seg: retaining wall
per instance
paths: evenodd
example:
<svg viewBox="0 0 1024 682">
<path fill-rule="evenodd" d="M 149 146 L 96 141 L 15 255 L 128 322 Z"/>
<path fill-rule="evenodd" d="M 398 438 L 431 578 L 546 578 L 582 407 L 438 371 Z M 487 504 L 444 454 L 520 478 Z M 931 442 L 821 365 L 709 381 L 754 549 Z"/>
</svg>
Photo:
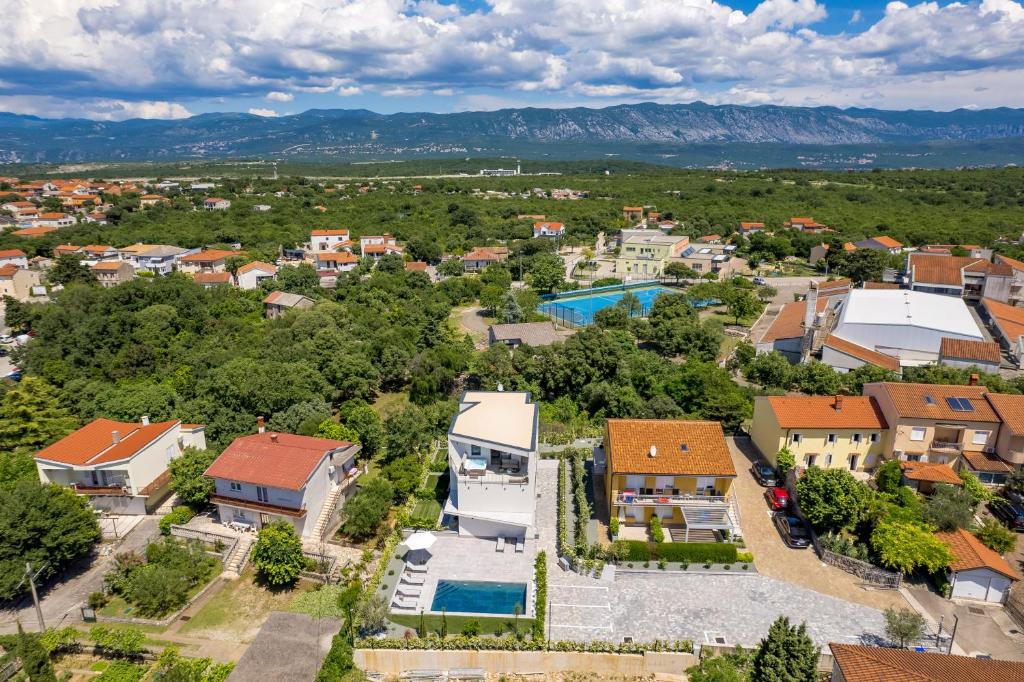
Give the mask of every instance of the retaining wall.
<svg viewBox="0 0 1024 682">
<path fill-rule="evenodd" d="M 375 672 L 393 676 L 409 670 L 481 669 L 490 674 L 529 674 L 533 673 L 554 674 L 568 671 L 634 677 L 664 673 L 682 675 L 687 668 L 699 663 L 696 655 L 687 653 L 647 652 L 643 654 L 618 654 L 569 652 L 464 651 L 358 649 L 353 652 L 356 667 L 368 672 Z"/>
</svg>

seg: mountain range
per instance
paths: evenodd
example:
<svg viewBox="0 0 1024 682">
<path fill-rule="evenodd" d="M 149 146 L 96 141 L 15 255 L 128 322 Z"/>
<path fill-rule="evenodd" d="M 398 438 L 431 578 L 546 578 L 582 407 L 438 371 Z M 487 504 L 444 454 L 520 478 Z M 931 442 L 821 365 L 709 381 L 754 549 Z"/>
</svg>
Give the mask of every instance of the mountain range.
<svg viewBox="0 0 1024 682">
<path fill-rule="evenodd" d="M 630 156 L 630 149 L 657 147 L 666 157 L 699 145 L 793 145 L 826 147 L 852 145 L 865 149 L 888 145 L 916 145 L 946 141 L 957 143 L 1024 137 L 1024 109 L 957 110 L 948 112 L 760 106 L 712 105 L 698 103 L 671 105 L 647 103 L 596 108 L 553 109 L 527 108 L 484 112 L 379 114 L 368 110 L 311 110 L 295 115 L 268 117 L 239 113 L 212 113 L 174 120 L 136 119 L 114 122 L 73 119 L 48 119 L 0 112 L 0 163 L 53 163 L 115 161 L 164 161 L 234 158 L 255 158 L 361 160 L 471 154 L 545 156 L 553 149 L 576 158 L 601 155 L 614 147 L 615 155 Z"/>
</svg>

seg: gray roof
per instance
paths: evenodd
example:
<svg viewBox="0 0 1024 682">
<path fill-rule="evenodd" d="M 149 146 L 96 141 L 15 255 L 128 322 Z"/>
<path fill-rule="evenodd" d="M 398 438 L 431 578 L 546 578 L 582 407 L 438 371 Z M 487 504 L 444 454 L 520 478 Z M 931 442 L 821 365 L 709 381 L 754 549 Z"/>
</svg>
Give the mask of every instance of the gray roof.
<svg viewBox="0 0 1024 682">
<path fill-rule="evenodd" d="M 491 342 L 506 342 L 511 341 L 532 346 L 544 346 L 563 340 L 551 322 L 534 322 L 528 323 L 494 325 L 490 326 L 490 334 Z"/>
<path fill-rule="evenodd" d="M 148 258 L 158 258 L 181 255 L 187 253 L 190 249 L 169 245 L 155 245 L 154 248 L 149 249 L 139 254 L 139 257 Z"/>
<path fill-rule="evenodd" d="M 272 292 L 264 299 L 263 302 L 284 307 L 294 307 L 303 302 L 313 303 L 312 299 L 302 295 L 298 294 L 280 291 Z"/>
<path fill-rule="evenodd" d="M 272 612 L 255 639 L 245 652 L 228 678 L 228 682 L 240 682 L 249 680 L 312 682 L 316 677 L 320 662 L 329 650 L 332 638 L 341 628 L 341 621 L 331 618 L 324 618 L 318 624 L 317 620 L 303 614 Z"/>
</svg>

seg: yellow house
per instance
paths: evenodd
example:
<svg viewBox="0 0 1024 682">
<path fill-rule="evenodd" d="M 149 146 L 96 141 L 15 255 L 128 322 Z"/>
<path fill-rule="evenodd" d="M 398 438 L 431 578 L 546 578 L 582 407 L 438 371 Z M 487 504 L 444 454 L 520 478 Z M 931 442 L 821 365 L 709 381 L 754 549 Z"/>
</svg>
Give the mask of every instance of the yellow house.
<svg viewBox="0 0 1024 682">
<path fill-rule="evenodd" d="M 646 526 L 654 515 L 658 516 L 673 541 L 716 540 L 715 531 L 728 531 L 734 535 L 739 534 L 738 518 L 732 502 L 732 487 L 736 472 L 720 423 L 707 421 L 632 419 L 608 419 L 606 425 L 604 446 L 606 457 L 606 491 L 611 518 L 618 518 L 620 525 Z"/>
<path fill-rule="evenodd" d="M 752 441 L 769 462 L 776 464 L 777 453 L 785 446 L 793 453 L 796 465 L 804 467 L 840 468 L 852 471 L 870 471 L 881 463 L 888 425 L 877 402 L 872 397 L 856 396 L 771 396 L 755 398 L 752 432 Z"/>
<path fill-rule="evenodd" d="M 661 275 L 669 259 L 678 256 L 688 244 L 688 236 L 673 236 L 665 235 L 659 231 L 651 230 L 649 235 L 634 235 L 627 238 L 621 246 L 615 269 L 616 273 L 642 277 Z"/>
</svg>

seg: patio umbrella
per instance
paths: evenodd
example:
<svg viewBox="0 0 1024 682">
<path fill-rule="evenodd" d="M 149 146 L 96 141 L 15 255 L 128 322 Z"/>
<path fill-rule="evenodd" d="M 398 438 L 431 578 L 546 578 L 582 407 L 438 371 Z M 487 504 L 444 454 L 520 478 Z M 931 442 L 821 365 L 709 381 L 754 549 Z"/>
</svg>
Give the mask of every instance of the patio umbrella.
<svg viewBox="0 0 1024 682">
<path fill-rule="evenodd" d="M 410 535 L 403 543 L 411 551 L 416 551 L 429 549 L 433 545 L 437 538 L 433 533 L 422 531 L 418 531 Z"/>
</svg>

